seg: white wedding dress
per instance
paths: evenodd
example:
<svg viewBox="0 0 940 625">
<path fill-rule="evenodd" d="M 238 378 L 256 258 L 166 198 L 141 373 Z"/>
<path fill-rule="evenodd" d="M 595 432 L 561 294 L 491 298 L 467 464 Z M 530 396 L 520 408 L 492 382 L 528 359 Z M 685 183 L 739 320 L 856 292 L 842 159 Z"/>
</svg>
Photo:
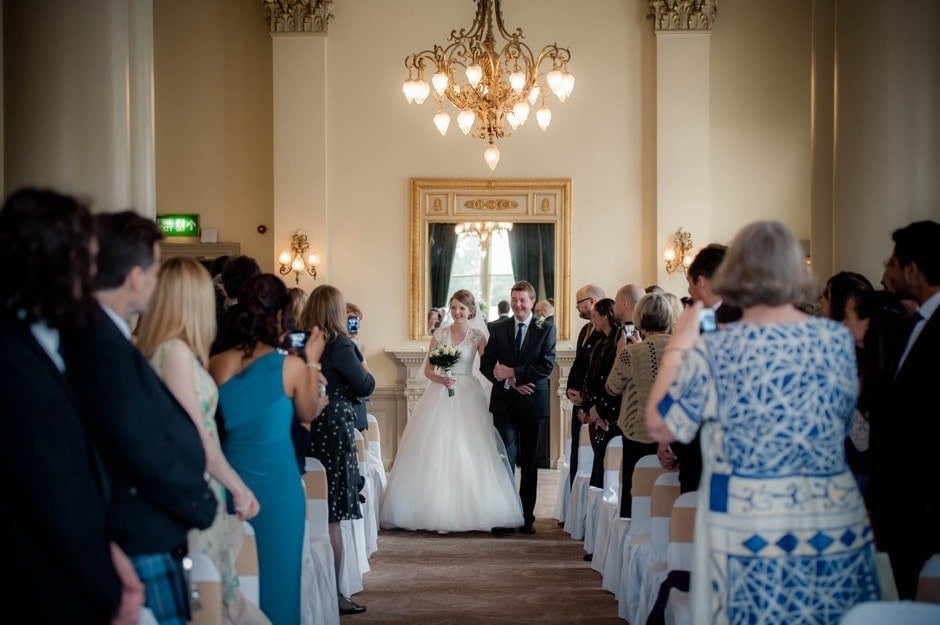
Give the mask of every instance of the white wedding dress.
<svg viewBox="0 0 940 625">
<path fill-rule="evenodd" d="M 478 343 L 484 335 L 479 328 L 469 327 L 465 339 L 458 344 L 460 358 L 450 372 L 456 379 L 453 398 L 445 386 L 432 382 L 417 402 L 404 431 L 388 481 L 381 509 L 380 522 L 382 527 L 448 532 L 487 531 L 495 527 L 516 527 L 523 524 L 522 508 L 505 450 L 488 409 L 488 398 L 474 372 Z M 449 326 L 438 329 L 434 335 L 439 345 L 453 345 Z"/>
</svg>

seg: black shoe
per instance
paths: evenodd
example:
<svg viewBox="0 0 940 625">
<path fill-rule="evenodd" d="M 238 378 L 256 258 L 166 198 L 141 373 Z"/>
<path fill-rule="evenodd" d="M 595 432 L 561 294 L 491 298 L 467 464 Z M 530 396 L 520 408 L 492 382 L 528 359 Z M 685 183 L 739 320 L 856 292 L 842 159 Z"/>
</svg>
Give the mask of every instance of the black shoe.
<svg viewBox="0 0 940 625">
<path fill-rule="evenodd" d="M 589 554 L 585 554 L 582 559 L 585 561 L 590 562 L 593 560 L 593 554 L 587 553 Z"/>
<path fill-rule="evenodd" d="M 491 529 L 491 534 L 495 537 L 510 535 L 516 532 L 516 528 L 504 527 L 495 527 Z"/>
<path fill-rule="evenodd" d="M 520 527 L 518 531 L 522 534 L 527 535 L 534 535 L 536 532 L 535 528 L 531 525 L 525 525 Z"/>
<path fill-rule="evenodd" d="M 366 606 L 361 605 L 354 602 L 347 597 L 339 597 L 339 611 L 340 615 L 351 615 L 360 614 L 366 611 Z M 343 607 L 345 603 L 346 607 Z"/>
</svg>

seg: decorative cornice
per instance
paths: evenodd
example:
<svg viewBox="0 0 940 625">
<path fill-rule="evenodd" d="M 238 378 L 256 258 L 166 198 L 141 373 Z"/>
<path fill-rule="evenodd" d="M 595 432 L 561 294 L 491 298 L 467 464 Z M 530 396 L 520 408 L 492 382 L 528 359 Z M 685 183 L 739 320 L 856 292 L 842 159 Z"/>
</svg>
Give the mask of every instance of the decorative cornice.
<svg viewBox="0 0 940 625">
<path fill-rule="evenodd" d="M 675 31 L 710 31 L 717 16 L 717 10 L 718 0 L 648 0 L 650 11 L 646 18 L 653 18 L 654 32 Z"/>
<path fill-rule="evenodd" d="M 327 33 L 329 22 L 333 17 L 332 10 L 332 0 L 262 0 L 263 5 L 267 11 L 267 21 L 270 33 Z"/>
</svg>

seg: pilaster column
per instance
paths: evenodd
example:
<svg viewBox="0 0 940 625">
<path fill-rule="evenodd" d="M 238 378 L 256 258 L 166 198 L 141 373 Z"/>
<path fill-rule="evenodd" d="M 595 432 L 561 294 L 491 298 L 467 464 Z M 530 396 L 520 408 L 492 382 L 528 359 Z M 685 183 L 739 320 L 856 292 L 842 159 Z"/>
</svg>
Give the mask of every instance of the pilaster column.
<svg viewBox="0 0 940 625">
<path fill-rule="evenodd" d="M 576 349 L 573 345 L 569 345 L 556 347 L 556 368 L 558 372 L 558 381 L 556 389 L 557 403 L 557 417 L 556 426 L 552 428 L 552 443 L 557 456 L 554 467 L 559 467 L 565 462 L 565 455 L 564 442 L 570 429 L 572 405 L 566 394 L 567 380 L 570 370 L 576 355 Z"/>
<path fill-rule="evenodd" d="M 327 80 L 326 71 L 327 29 L 332 16 L 332 0 L 261 0 L 265 10 L 273 47 L 274 217 L 271 255 L 275 261 L 281 250 L 288 248 L 292 233 L 299 232 L 307 235 L 311 249 L 320 252 L 321 264 L 318 268 L 318 280 L 327 281 L 331 258 L 327 244 L 326 227 L 326 176 Z M 311 276 L 301 275 L 300 286 L 309 292 L 317 285 Z"/>
<path fill-rule="evenodd" d="M 668 276 L 661 253 L 671 236 L 680 226 L 691 233 L 695 248 L 711 242 L 710 102 L 710 41 L 711 27 L 717 16 L 717 0 L 649 0 L 650 12 L 647 17 L 651 19 L 656 40 L 657 148 L 657 282 L 668 291 L 680 293 L 687 289 L 683 272 Z"/>
</svg>

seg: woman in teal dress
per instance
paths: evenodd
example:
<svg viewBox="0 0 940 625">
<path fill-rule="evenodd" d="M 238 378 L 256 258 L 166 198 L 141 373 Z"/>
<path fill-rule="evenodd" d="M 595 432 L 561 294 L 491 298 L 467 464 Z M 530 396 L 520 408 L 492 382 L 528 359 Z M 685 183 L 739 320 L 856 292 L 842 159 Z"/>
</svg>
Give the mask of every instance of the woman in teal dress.
<svg viewBox="0 0 940 625">
<path fill-rule="evenodd" d="M 328 382 L 329 403 L 323 414 L 311 427 L 311 440 L 307 455 L 317 458 L 324 465 L 328 483 L 329 530 L 337 577 L 340 578 L 343 559 L 343 546 L 340 521 L 362 518 L 359 503 L 360 478 L 354 434 L 356 411 L 355 405 L 374 392 L 375 380 L 359 357 L 357 349 L 347 334 L 347 314 L 343 295 L 337 288 L 329 285 L 320 285 L 310 294 L 301 316 L 301 325 L 306 329 L 321 328 L 327 342 L 321 360 L 323 373 Z M 357 614 L 365 611 L 365 607 L 355 603 L 349 597 L 338 596 L 340 614 Z"/>
<path fill-rule="evenodd" d="M 250 521 L 255 531 L 259 562 L 260 608 L 275 625 L 297 625 L 301 619 L 301 569 L 305 514 L 305 499 L 291 441 L 291 420 L 296 418 L 305 423 L 312 422 L 326 403 L 317 392 L 319 380 L 318 363 L 323 350 L 323 334 L 314 328 L 306 347 L 307 365 L 301 358 L 276 349 L 284 332 L 290 329 L 282 327 L 281 319 L 289 319 L 290 298 L 284 283 L 273 274 L 262 274 L 246 281 L 240 299 L 242 309 L 234 326 L 239 333 L 237 346 L 211 358 L 209 370 L 219 387 L 219 401 L 224 431 L 223 449 L 228 460 L 256 495 L 261 507 L 260 513 Z"/>
<path fill-rule="evenodd" d="M 221 449 L 215 418 L 218 393 L 216 385 L 206 369 L 209 347 L 215 335 L 214 290 L 208 271 L 194 259 L 175 257 L 165 261 L 161 267 L 149 311 L 141 319 L 137 329 L 136 344 L 169 389 L 191 417 L 200 435 L 205 451 L 210 484 L 218 502 L 215 520 L 206 530 L 191 530 L 188 535 L 189 552 L 201 552 L 208 556 L 218 570 L 222 584 L 222 611 L 224 623 L 234 625 L 269 625 L 269 619 L 240 592 L 235 563 L 243 537 L 239 521 L 253 518 L 260 508 L 256 497 L 228 462 Z M 226 491 L 231 493 L 238 520 L 234 520 L 225 510 Z"/>
</svg>

